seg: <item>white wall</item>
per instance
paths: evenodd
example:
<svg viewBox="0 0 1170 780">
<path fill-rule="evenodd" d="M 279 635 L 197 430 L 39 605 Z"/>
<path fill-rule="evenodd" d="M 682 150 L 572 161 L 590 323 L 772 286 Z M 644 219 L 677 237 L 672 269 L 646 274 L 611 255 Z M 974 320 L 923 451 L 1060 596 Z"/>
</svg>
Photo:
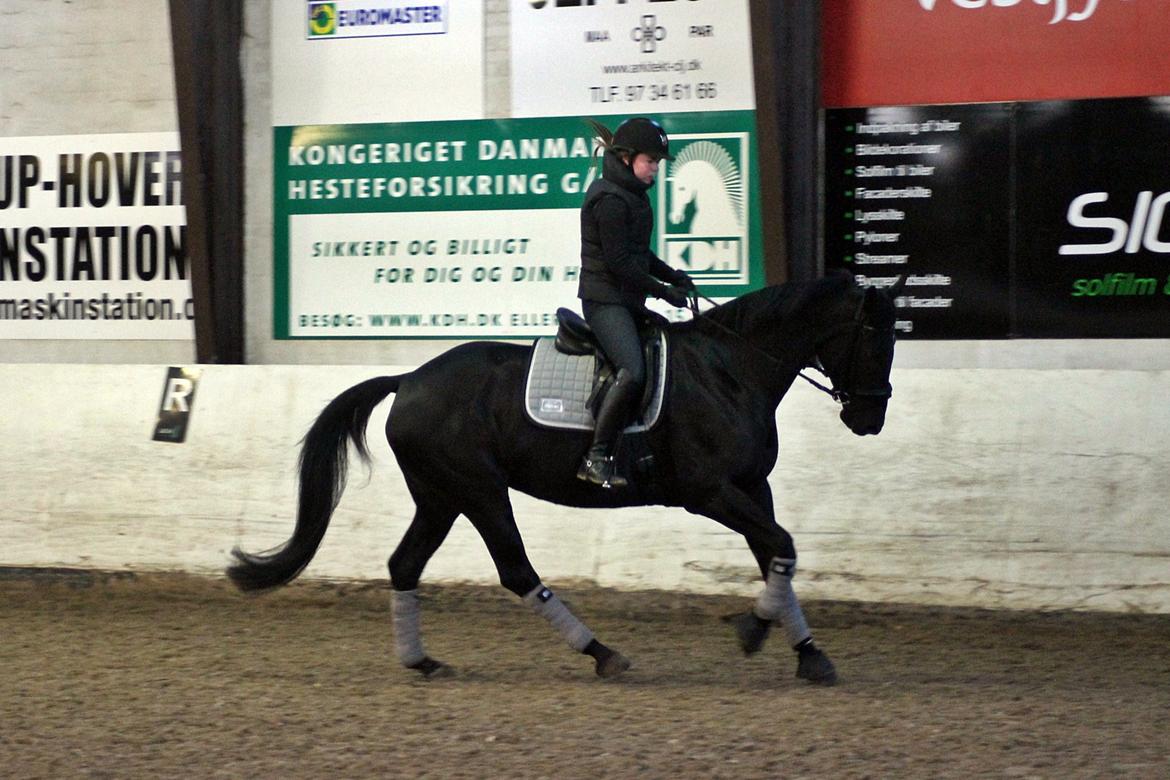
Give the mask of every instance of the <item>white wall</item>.
<svg viewBox="0 0 1170 780">
<path fill-rule="evenodd" d="M 1170 612 L 1170 542 L 1168 466 L 1170 371 L 898 370 L 887 429 L 878 437 L 856 438 L 837 421 L 835 404 L 801 383 L 780 406 L 781 458 L 772 478 L 779 520 L 794 534 L 800 554 L 799 589 L 805 597 L 1024 608 L 1065 608 Z M 5 495 L 0 510 L 0 565 L 219 572 L 235 543 L 256 551 L 282 542 L 292 530 L 297 442 L 325 402 L 351 384 L 401 367 L 206 366 L 199 384 L 186 444 L 150 441 L 165 376 L 165 366 L 0 365 L 0 481 Z M 568 510 L 516 495 L 516 513 L 531 559 L 550 585 L 581 577 L 604 586 L 755 595 L 755 567 L 741 538 L 706 519 L 662 508 L 603 511 Z M 381 431 L 390 401 L 376 410 L 369 437 L 377 460 L 372 480 L 356 470 L 318 556 L 305 574 L 310 577 L 385 578 L 385 562 L 411 518 L 413 507 Z M 470 525 L 462 519 L 427 571 L 427 579 L 496 582 L 493 566 Z"/>
<path fill-rule="evenodd" d="M 125 0 L 81 0 L 72 3 L 55 0 L 27 0 L 5 4 L 0 38 L 0 137 L 178 130 L 167 1 L 129 2 Z"/>
</svg>

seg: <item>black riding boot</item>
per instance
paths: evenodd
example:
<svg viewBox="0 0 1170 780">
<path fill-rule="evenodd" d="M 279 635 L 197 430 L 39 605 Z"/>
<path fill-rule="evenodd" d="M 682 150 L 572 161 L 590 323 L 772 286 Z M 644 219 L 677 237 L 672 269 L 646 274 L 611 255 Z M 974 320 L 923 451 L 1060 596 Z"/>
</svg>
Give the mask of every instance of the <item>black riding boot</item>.
<svg viewBox="0 0 1170 780">
<path fill-rule="evenodd" d="M 630 406 L 640 389 L 638 385 L 629 380 L 629 372 L 622 368 L 603 399 L 596 420 L 592 445 L 583 460 L 577 474 L 578 478 L 607 488 L 628 486 L 628 481 L 616 473 L 613 452 L 618 433 L 625 424 Z"/>
</svg>

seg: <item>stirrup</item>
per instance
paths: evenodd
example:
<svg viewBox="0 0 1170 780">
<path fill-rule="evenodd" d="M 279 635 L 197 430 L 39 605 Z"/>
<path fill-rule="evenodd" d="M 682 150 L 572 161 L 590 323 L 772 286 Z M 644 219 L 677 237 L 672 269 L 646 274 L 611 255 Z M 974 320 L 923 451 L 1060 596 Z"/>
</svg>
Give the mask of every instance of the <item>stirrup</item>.
<svg viewBox="0 0 1170 780">
<path fill-rule="evenodd" d="M 614 457 L 591 458 L 586 454 L 577 473 L 577 478 L 600 486 L 607 489 L 624 487 L 628 486 L 628 480 L 616 473 Z"/>
</svg>

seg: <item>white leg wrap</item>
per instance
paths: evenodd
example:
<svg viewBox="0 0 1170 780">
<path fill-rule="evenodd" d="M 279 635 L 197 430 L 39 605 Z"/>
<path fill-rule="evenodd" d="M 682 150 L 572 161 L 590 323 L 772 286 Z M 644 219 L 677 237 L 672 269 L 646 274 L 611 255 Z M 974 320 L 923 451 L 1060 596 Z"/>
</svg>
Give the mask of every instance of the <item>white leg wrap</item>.
<svg viewBox="0 0 1170 780">
<path fill-rule="evenodd" d="M 540 585 L 523 597 L 523 601 L 532 608 L 534 612 L 543 617 L 559 631 L 572 649 L 582 653 L 594 638 L 594 634 L 579 620 L 573 615 L 559 598 L 544 586 Z"/>
<path fill-rule="evenodd" d="M 418 590 L 403 591 L 392 590 L 392 620 L 395 648 L 399 661 L 406 666 L 410 666 L 423 660 L 426 656 L 421 640 L 420 627 L 420 611 Z"/>
<path fill-rule="evenodd" d="M 755 608 L 755 613 L 760 618 L 779 622 L 791 648 L 811 636 L 810 632 L 792 585 L 796 561 L 792 559 L 774 558 L 771 563 L 765 586 L 758 599 Z"/>
</svg>

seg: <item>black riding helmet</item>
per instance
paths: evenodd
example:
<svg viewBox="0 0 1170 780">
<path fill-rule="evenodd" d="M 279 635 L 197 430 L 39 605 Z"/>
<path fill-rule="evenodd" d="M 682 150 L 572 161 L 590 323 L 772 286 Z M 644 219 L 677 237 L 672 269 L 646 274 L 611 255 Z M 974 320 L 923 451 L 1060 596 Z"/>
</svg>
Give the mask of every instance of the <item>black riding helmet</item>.
<svg viewBox="0 0 1170 780">
<path fill-rule="evenodd" d="M 673 156 L 669 154 L 669 139 L 661 125 L 655 120 L 644 117 L 635 117 L 623 121 L 614 132 L 612 144 L 616 150 L 637 153 L 644 153 L 656 159 L 674 160 Z"/>
</svg>

